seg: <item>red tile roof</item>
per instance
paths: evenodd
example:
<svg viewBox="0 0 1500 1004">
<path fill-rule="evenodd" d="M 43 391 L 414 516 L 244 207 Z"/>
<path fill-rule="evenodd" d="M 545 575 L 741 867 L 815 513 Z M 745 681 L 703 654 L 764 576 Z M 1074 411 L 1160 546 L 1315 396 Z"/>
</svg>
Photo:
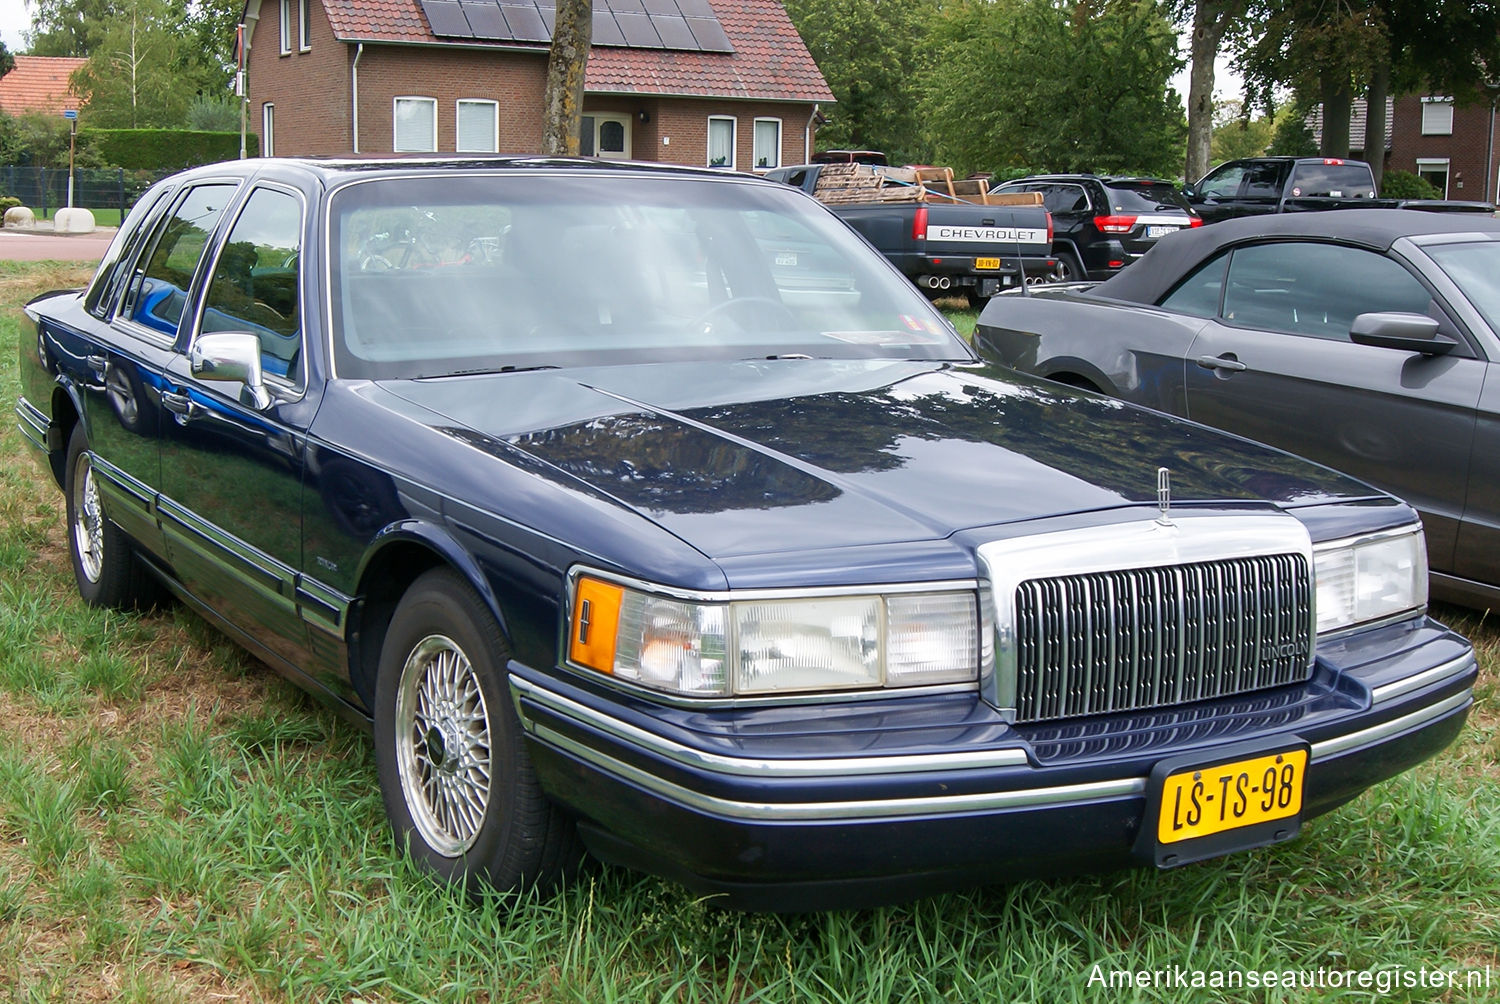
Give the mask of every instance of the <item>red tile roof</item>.
<svg viewBox="0 0 1500 1004">
<path fill-rule="evenodd" d="M 687 52 L 652 49 L 593 47 L 586 72 L 586 90 L 595 93 L 657 94 L 831 103 L 834 97 L 779 0 L 718 0 L 714 8 L 733 46 L 734 53 Z M 336 37 L 343 41 L 449 44 L 433 34 L 417 0 L 322 0 Z M 462 44 L 514 48 L 516 43 L 485 43 L 465 38 Z"/>
<path fill-rule="evenodd" d="M 16 55 L 14 69 L 0 79 L 0 111 L 10 115 L 18 115 L 34 112 L 46 114 L 59 114 L 66 108 L 79 108 L 79 100 L 70 93 L 69 76 L 86 62 L 84 58 Z"/>
</svg>

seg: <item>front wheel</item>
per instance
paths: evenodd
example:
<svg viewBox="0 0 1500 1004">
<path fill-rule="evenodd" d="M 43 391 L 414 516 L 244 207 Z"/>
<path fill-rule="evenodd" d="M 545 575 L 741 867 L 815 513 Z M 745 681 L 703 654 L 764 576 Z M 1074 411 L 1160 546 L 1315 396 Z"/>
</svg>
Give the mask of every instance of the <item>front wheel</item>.
<svg viewBox="0 0 1500 1004">
<path fill-rule="evenodd" d="M 387 814 L 397 839 L 416 862 L 476 896 L 485 884 L 502 891 L 555 885 L 578 860 L 577 839 L 571 822 L 545 798 L 535 778 L 505 680 L 509 650 L 496 622 L 472 588 L 452 570 L 440 569 L 425 573 L 412 584 L 392 617 L 381 654 L 374 720 L 378 772 Z"/>
<path fill-rule="evenodd" d="M 74 428 L 68 444 L 64 486 L 70 558 L 80 596 L 90 605 L 120 609 L 138 609 L 150 606 L 157 596 L 155 581 L 136 555 L 132 544 L 104 511 L 96 472 L 86 433 L 81 423 Z"/>
</svg>

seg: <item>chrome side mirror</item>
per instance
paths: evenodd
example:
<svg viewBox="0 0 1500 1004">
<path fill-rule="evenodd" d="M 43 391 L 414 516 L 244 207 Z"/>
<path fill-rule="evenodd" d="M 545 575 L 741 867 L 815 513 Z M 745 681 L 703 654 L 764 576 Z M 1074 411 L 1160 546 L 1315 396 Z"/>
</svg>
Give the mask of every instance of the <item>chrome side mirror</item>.
<svg viewBox="0 0 1500 1004">
<path fill-rule="evenodd" d="M 215 332 L 200 335 L 194 342 L 189 353 L 190 372 L 203 381 L 222 382 L 237 382 L 243 385 L 240 402 L 260 412 L 271 406 L 271 397 L 264 384 L 261 362 L 261 347 L 259 339 L 255 334 L 247 332 Z"/>
</svg>

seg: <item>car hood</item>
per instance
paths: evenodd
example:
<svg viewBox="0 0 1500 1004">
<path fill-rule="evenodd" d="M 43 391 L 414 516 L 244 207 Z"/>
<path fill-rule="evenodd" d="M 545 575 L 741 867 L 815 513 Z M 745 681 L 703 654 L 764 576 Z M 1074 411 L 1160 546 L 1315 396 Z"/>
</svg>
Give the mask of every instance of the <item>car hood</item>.
<svg viewBox="0 0 1500 1004">
<path fill-rule="evenodd" d="M 1170 468 L 1173 506 L 1264 501 L 1286 506 L 1378 496 L 1364 484 L 1266 447 L 1104 397 L 1079 394 L 999 368 L 899 361 L 766 360 L 729 363 L 673 363 L 518 373 L 385 383 L 383 389 L 437 416 L 429 424 L 514 462 L 524 453 L 527 467 L 576 490 L 580 483 L 659 524 L 710 557 L 946 538 L 960 529 L 1157 502 L 1157 469 Z"/>
</svg>

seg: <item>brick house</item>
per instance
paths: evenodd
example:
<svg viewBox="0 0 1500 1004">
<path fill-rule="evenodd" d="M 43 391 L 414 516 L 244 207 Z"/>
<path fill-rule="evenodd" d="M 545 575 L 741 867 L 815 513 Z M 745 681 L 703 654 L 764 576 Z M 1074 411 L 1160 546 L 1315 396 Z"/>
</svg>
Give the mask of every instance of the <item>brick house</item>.
<svg viewBox="0 0 1500 1004">
<path fill-rule="evenodd" d="M 249 118 L 267 155 L 329 155 L 415 151 L 460 152 L 536 152 L 541 146 L 541 111 L 552 20 L 551 0 L 249 0 L 245 7 Z M 586 77 L 582 145 L 586 155 L 752 170 L 804 162 L 810 153 L 818 106 L 834 100 L 829 88 L 778 0 L 652 0 L 594 0 L 593 41 Z"/>
<path fill-rule="evenodd" d="M 1427 179 L 1449 199 L 1495 201 L 1500 190 L 1497 186 L 1497 166 L 1500 162 L 1500 136 L 1495 131 L 1496 108 L 1490 103 L 1456 106 L 1452 98 L 1438 95 L 1406 96 L 1397 100 L 1393 119 L 1390 167 L 1415 173 Z"/>
</svg>

